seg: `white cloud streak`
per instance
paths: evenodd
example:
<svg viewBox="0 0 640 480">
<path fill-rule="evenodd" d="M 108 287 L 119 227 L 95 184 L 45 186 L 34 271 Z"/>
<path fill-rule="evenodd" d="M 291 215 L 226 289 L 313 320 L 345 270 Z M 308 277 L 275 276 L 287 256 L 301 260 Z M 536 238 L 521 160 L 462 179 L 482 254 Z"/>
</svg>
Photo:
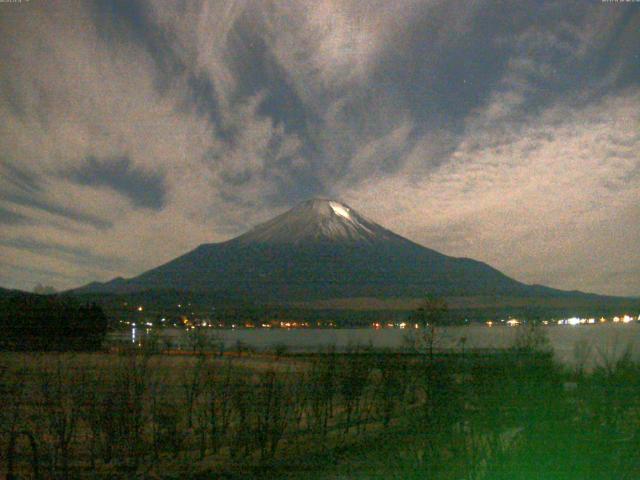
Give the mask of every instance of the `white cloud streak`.
<svg viewBox="0 0 640 480">
<path fill-rule="evenodd" d="M 176 72 L 162 72 L 145 42 L 126 37 L 104 40 L 91 8 L 85 3 L 0 5 L 2 28 L 0 79 L 4 95 L 0 96 L 0 167 L 18 169 L 37 183 L 31 190 L 2 173 L 0 207 L 29 220 L 2 225 L 4 243 L 0 243 L 0 285 L 28 288 L 39 282 L 66 288 L 119 275 L 131 276 L 173 258 L 202 243 L 224 240 L 282 211 L 290 202 L 285 192 L 321 191 L 341 198 L 382 224 L 445 253 L 482 259 L 523 281 L 620 294 L 640 294 L 640 257 L 635 245 L 638 234 L 640 91 L 636 83 L 619 88 L 637 44 L 637 33 L 619 10 L 590 6 L 582 15 L 565 19 L 563 7 L 549 2 L 547 23 L 515 28 L 492 40 L 506 54 L 502 76 L 479 92 L 477 104 L 450 123 L 436 117 L 431 125 L 407 106 L 402 89 L 385 68 L 417 84 L 433 82 L 439 69 L 467 60 L 447 57 L 478 28 L 477 16 L 497 8 L 486 2 L 471 2 L 462 7 L 439 1 L 369 2 L 326 0 L 316 2 L 239 0 L 175 3 L 151 2 L 147 20 L 179 67 Z M 127 157 L 138 171 L 163 175 L 167 203 L 158 211 L 135 207 L 129 198 L 112 189 L 79 185 L 59 173 L 81 166 L 91 156 L 101 159 Z M 293 126 L 263 107 L 276 88 L 255 64 L 238 70 L 259 42 L 263 42 L 265 61 L 286 85 L 284 96 L 294 97 L 307 123 Z M 612 64 L 601 78 L 587 78 L 574 89 L 568 87 L 578 70 L 617 41 L 622 47 L 604 58 Z M 426 21 L 430 44 L 414 44 L 416 32 L 422 33 L 420 21 Z M 452 68 L 451 92 L 460 87 L 465 68 Z M 195 98 L 193 78 L 205 81 L 197 88 L 210 88 L 207 99 Z M 170 76 L 163 88 L 158 88 L 158 77 Z M 250 80 L 258 86 L 243 93 Z M 32 201 L 10 201 L 19 195 Z"/>
</svg>

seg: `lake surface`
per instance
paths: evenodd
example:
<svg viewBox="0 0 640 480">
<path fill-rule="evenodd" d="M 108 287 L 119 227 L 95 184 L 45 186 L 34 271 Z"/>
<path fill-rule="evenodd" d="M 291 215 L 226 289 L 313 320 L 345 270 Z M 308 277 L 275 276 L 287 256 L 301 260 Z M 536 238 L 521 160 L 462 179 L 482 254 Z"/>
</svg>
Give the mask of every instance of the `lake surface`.
<svg viewBox="0 0 640 480">
<path fill-rule="evenodd" d="M 385 329 L 361 328 L 361 329 L 209 329 L 204 331 L 213 340 L 224 343 L 226 349 L 233 349 L 239 341 L 257 350 L 269 350 L 281 344 L 290 352 L 316 352 L 333 346 L 340 352 L 356 346 L 370 346 L 374 348 L 400 349 L 414 344 L 417 336 L 425 332 L 421 330 L 391 328 Z M 548 340 L 559 362 L 569 365 L 582 364 L 589 368 L 602 363 L 615 361 L 629 348 L 633 359 L 640 361 L 640 323 L 634 322 L 629 324 L 616 324 L 612 323 L 574 326 L 543 326 L 539 327 Z M 437 330 L 435 345 L 438 349 L 467 349 L 508 348 L 527 331 L 526 327 L 470 325 L 466 326 L 443 327 Z M 177 329 L 164 329 L 160 337 L 168 340 L 173 347 L 188 350 L 192 344 L 186 331 Z M 139 328 L 136 335 L 139 340 L 141 332 Z M 120 339 L 124 339 L 124 335 L 119 335 Z"/>
</svg>

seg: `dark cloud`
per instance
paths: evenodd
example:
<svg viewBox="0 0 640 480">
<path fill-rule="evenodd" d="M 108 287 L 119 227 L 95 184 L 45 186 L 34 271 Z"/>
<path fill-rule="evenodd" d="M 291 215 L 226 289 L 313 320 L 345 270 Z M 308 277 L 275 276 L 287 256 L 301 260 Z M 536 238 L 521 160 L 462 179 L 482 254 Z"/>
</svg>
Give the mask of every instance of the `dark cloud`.
<svg viewBox="0 0 640 480">
<path fill-rule="evenodd" d="M 309 122 L 318 122 L 319 120 L 312 111 L 305 107 L 304 102 L 299 97 L 286 72 L 279 63 L 267 41 L 263 37 L 265 33 L 264 26 L 256 25 L 255 19 L 248 13 L 237 20 L 229 34 L 228 48 L 229 52 L 234 52 L 229 57 L 230 68 L 238 79 L 238 84 L 234 93 L 235 99 L 241 99 L 262 93 L 264 97 L 258 108 L 258 113 L 270 117 L 275 123 L 284 125 L 287 131 L 305 134 Z"/>
<path fill-rule="evenodd" d="M 149 4 L 143 0 L 97 0 L 93 2 L 94 24 L 101 38 L 116 50 L 124 43 L 130 42 L 136 44 L 146 51 L 156 66 L 155 86 L 161 91 L 165 91 L 173 82 L 175 78 L 183 73 L 186 68 L 174 49 L 175 40 L 167 30 L 160 27 L 154 22 Z"/>
<path fill-rule="evenodd" d="M 462 119 L 490 95 L 503 74 L 508 58 L 506 46 L 496 41 L 503 34 L 505 28 L 516 28 L 517 23 L 511 23 L 520 16 L 514 14 L 510 7 L 498 9 L 475 7 L 475 12 L 469 13 L 474 4 L 441 2 L 430 8 L 425 8 L 412 18 L 409 25 L 391 42 L 386 45 L 372 73 L 372 84 L 384 90 L 393 92 L 423 128 L 440 127 L 459 128 Z M 452 19 L 460 19 L 459 23 L 452 25 Z"/>
<path fill-rule="evenodd" d="M 625 88 L 640 84 L 640 54 L 638 50 L 638 33 L 640 29 L 640 9 L 635 5 L 623 5 L 614 17 L 617 21 L 613 23 L 611 29 L 603 32 L 602 40 L 594 46 L 593 57 L 586 59 L 585 63 L 589 69 L 588 73 L 600 79 L 612 70 L 619 70 L 608 88 Z"/>
<path fill-rule="evenodd" d="M 0 207 L 0 224 L 19 224 L 24 223 L 28 221 L 27 217 L 19 213 L 5 209 L 5 208 Z"/>
<path fill-rule="evenodd" d="M 615 12 L 605 6 L 587 7 L 581 2 L 551 2 L 501 3 L 499 7 L 493 2 L 456 3 L 442 2 L 418 14 L 396 39 L 388 44 L 378 60 L 369 83 L 386 92 L 392 91 L 424 129 L 443 126 L 462 136 L 465 120 L 472 111 L 488 101 L 495 92 L 517 88 L 523 96 L 519 117 L 529 116 L 568 96 L 580 96 L 588 87 L 590 95 L 581 99 L 596 102 L 614 86 L 638 85 L 640 64 L 630 51 L 631 45 L 636 45 L 640 12 L 637 7 L 625 5 Z M 580 35 L 600 26 L 602 18 L 611 17 L 619 19 L 592 41 L 583 40 Z M 608 82 L 607 77 L 616 69 L 621 70 Z"/>
<path fill-rule="evenodd" d="M 188 74 L 187 83 L 189 93 L 185 101 L 185 109 L 194 108 L 197 114 L 209 119 L 212 124 L 217 125 L 220 118 L 219 113 L 219 105 L 213 82 L 204 72 L 192 73 Z M 233 133 L 226 130 L 221 124 L 217 131 L 228 140 L 233 140 Z"/>
<path fill-rule="evenodd" d="M 27 193 L 37 193 L 42 191 L 41 183 L 37 175 L 25 169 L 19 167 L 5 160 L 0 160 L 0 167 L 4 180 L 10 184 L 14 188 L 19 191 Z"/>
<path fill-rule="evenodd" d="M 177 108 L 182 111 L 194 109 L 197 114 L 208 119 L 217 134 L 229 141 L 233 141 L 233 130 L 222 123 L 219 96 L 213 81 L 207 73 L 193 64 L 193 59 L 184 58 L 184 52 L 180 52 L 180 46 L 175 36 L 170 30 L 159 25 L 154 17 L 151 5 L 143 0 L 98 0 L 93 3 L 94 22 L 102 40 L 117 54 L 125 45 L 131 44 L 143 50 L 155 65 L 154 85 L 161 94 L 167 94 L 170 88 L 181 88 L 181 99 Z M 178 14 L 183 10 L 177 2 Z"/>
<path fill-rule="evenodd" d="M 64 172 L 65 177 L 81 185 L 96 187 L 107 187 L 128 198 L 135 207 L 159 210 L 164 207 L 166 200 L 166 189 L 163 175 L 157 172 L 151 173 L 146 172 L 133 166 L 129 157 L 104 158 L 99 159 L 90 155 L 83 164 L 74 169 Z"/>
</svg>

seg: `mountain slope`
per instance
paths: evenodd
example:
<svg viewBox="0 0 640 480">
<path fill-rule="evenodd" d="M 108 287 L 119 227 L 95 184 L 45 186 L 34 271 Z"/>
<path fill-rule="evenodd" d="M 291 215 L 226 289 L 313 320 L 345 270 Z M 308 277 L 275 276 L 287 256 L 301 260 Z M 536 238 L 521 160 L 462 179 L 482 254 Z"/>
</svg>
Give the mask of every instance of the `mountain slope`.
<svg viewBox="0 0 640 480">
<path fill-rule="evenodd" d="M 384 228 L 341 203 L 331 200 L 310 200 L 234 239 L 221 243 L 202 245 L 182 256 L 131 279 L 118 278 L 103 284 L 93 283 L 81 288 L 77 292 L 123 293 L 152 290 L 198 291 L 272 301 L 306 300 L 323 298 L 421 296 L 428 292 L 440 295 L 484 295 L 488 294 L 547 295 L 565 293 L 544 287 L 525 285 L 510 278 L 484 263 L 469 259 L 449 257 L 410 241 Z"/>
</svg>

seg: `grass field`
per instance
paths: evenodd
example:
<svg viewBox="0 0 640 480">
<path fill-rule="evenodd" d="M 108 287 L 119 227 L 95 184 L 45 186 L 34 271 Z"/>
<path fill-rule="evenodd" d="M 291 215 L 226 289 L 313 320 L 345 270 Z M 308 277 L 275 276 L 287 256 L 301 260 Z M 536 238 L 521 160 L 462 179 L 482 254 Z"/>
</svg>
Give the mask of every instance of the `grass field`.
<svg viewBox="0 0 640 480">
<path fill-rule="evenodd" d="M 1 396 L 1 472 L 9 478 L 406 478 L 460 479 L 533 478 L 634 478 L 640 468 L 640 368 L 626 357 L 586 375 L 579 371 L 564 371 L 554 363 L 550 354 L 523 345 L 500 353 L 436 356 L 367 351 L 338 354 L 330 352 L 301 356 L 266 354 L 223 355 L 203 353 L 172 355 L 145 348 L 93 354 L 0 354 Z"/>
</svg>

